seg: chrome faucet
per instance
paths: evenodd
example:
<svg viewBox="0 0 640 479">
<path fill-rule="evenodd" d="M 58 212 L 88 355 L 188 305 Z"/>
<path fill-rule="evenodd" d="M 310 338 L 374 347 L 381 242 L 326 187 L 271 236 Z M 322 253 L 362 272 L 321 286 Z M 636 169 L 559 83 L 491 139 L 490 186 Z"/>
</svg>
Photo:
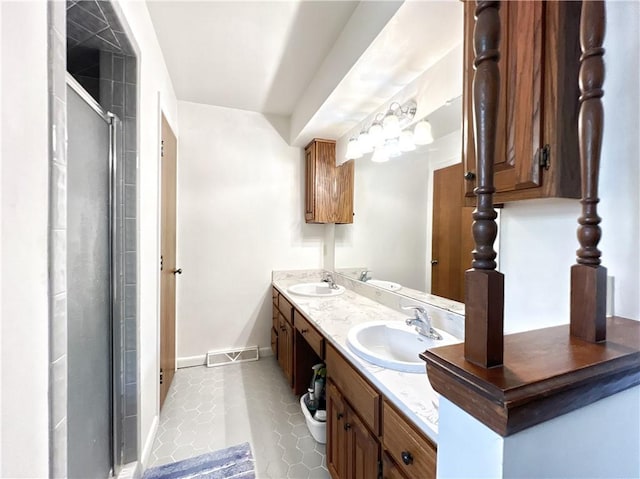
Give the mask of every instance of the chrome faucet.
<svg viewBox="0 0 640 479">
<path fill-rule="evenodd" d="M 403 310 L 414 310 L 414 318 L 406 318 L 405 323 L 409 326 L 414 326 L 416 331 L 421 335 L 436 340 L 443 340 L 442 336 L 435 330 L 433 328 L 431 324 L 431 319 L 425 309 L 420 306 L 411 305 L 411 306 L 402 307 Z"/>
<path fill-rule="evenodd" d="M 338 289 L 338 287 L 333 278 L 332 274 L 329 272 L 324 272 L 323 275 L 322 282 L 327 282 L 330 288 L 333 289 Z"/>
<path fill-rule="evenodd" d="M 365 282 L 371 279 L 372 279 L 370 275 L 371 271 L 367 270 L 365 270 L 361 272 L 359 279 L 360 281 Z"/>
</svg>

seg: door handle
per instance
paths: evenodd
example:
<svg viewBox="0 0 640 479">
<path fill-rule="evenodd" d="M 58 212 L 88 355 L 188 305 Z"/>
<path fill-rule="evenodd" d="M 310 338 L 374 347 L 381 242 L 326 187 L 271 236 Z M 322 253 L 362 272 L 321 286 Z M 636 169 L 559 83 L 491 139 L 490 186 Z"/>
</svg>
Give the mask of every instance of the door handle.
<svg viewBox="0 0 640 479">
<path fill-rule="evenodd" d="M 183 269 L 179 268 L 173 271 L 174 276 L 175 275 L 178 274 L 182 274 L 182 270 Z"/>
</svg>

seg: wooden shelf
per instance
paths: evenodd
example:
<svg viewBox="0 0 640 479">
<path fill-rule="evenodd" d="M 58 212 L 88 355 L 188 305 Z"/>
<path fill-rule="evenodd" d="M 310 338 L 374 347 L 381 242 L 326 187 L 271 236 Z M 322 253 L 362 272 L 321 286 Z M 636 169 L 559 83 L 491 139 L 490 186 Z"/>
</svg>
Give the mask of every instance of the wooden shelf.
<svg viewBox="0 0 640 479">
<path fill-rule="evenodd" d="M 615 316 L 607 321 L 607 342 L 592 343 L 569 336 L 569 325 L 548 328 L 504 336 L 504 365 L 487 369 L 474 365 L 464 359 L 464 344 L 441 347 L 426 351 L 421 356 L 426 362 L 430 382 L 436 391 L 502 436 L 507 436 L 640 384 L 640 322 Z"/>
</svg>

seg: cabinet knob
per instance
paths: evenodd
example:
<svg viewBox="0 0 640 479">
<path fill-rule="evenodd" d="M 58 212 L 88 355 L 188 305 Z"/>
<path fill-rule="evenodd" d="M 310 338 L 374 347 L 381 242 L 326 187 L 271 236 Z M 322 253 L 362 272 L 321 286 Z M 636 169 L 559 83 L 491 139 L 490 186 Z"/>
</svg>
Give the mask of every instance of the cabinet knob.
<svg viewBox="0 0 640 479">
<path fill-rule="evenodd" d="M 402 451 L 401 454 L 402 460 L 405 465 L 409 465 L 412 464 L 413 460 L 413 457 L 411 453 L 407 451 Z"/>
<path fill-rule="evenodd" d="M 346 424 L 345 422 L 344 429 L 344 430 L 348 430 L 351 429 L 351 424 L 347 422 Z"/>
<path fill-rule="evenodd" d="M 342 419 L 344 417 L 343 413 L 338 412 L 336 416 L 338 420 Z"/>
<path fill-rule="evenodd" d="M 304 328 L 300 331 L 302 335 L 303 334 L 304 334 L 308 332 L 309 330 L 305 328 Z"/>
<path fill-rule="evenodd" d="M 474 180 L 476 177 L 475 173 L 474 173 L 471 171 L 467 171 L 464 175 L 464 179 L 468 181 Z"/>
<path fill-rule="evenodd" d="M 432 260 L 431 261 L 431 265 L 436 265 L 438 264 L 438 260 L 436 259 Z"/>
</svg>

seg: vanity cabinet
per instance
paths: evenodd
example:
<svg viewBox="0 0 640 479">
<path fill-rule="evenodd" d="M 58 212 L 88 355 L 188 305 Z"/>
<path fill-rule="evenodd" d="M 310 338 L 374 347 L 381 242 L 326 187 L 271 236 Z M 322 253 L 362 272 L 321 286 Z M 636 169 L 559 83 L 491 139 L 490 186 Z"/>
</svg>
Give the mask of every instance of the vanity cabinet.
<svg viewBox="0 0 640 479">
<path fill-rule="evenodd" d="M 327 402 L 327 440 L 326 449 L 327 467 L 333 479 L 371 479 L 383 477 L 389 479 L 430 479 L 436 477 L 436 446 L 388 401 L 328 340 L 328 339 L 274 287 L 274 327 L 271 334 L 277 334 L 277 353 L 278 361 L 295 395 L 305 393 L 311 379 L 311 366 L 321 361 L 325 363 L 327 370 L 326 394 Z"/>
<path fill-rule="evenodd" d="M 273 311 L 271 335 L 271 347 L 285 376 L 295 395 L 300 395 L 306 392 L 309 386 L 313 372 L 311 367 L 324 359 L 324 348 L 325 342 L 324 338 L 295 308 L 283 295 L 273 288 Z"/>
<path fill-rule="evenodd" d="M 293 306 L 273 287 L 273 311 L 271 337 L 272 349 L 285 376 L 290 386 L 293 386 L 294 357 L 293 356 L 294 349 L 293 344 L 293 328 L 292 324 L 293 316 Z"/>
<path fill-rule="evenodd" d="M 329 381 L 327 385 L 327 431 L 328 435 L 327 450 L 327 467 L 333 479 L 370 479 L 379 476 L 379 453 L 380 447 L 376 436 L 369 431 L 354 410 L 344 399 L 342 395 L 333 382 Z"/>
<path fill-rule="evenodd" d="M 577 80 L 580 53 L 578 36 L 581 2 L 572 1 L 554 2 L 528 1 L 524 2 L 502 2 L 500 8 L 501 33 L 500 50 L 500 94 L 494 166 L 495 203 L 534 198 L 553 197 L 580 198 L 580 172 L 577 127 L 579 89 Z M 475 2 L 466 1 L 464 5 L 463 129 L 463 161 L 465 168 L 465 202 L 469 207 L 475 203 L 473 191 L 476 185 L 476 165 L 473 122 L 473 70 L 474 54 L 473 43 Z"/>
<path fill-rule="evenodd" d="M 414 427 L 388 402 L 383 401 L 383 430 L 382 441 L 386 460 L 382 467 L 390 469 L 387 475 L 383 473 L 383 477 L 399 477 L 431 479 L 436 477 L 436 448 L 434 444 Z"/>
<path fill-rule="evenodd" d="M 306 167 L 305 180 L 305 222 L 310 223 L 353 223 L 353 200 L 354 166 L 353 160 L 336 167 L 336 143 L 332 140 L 314 139 L 305 149 L 305 163 Z"/>
</svg>

